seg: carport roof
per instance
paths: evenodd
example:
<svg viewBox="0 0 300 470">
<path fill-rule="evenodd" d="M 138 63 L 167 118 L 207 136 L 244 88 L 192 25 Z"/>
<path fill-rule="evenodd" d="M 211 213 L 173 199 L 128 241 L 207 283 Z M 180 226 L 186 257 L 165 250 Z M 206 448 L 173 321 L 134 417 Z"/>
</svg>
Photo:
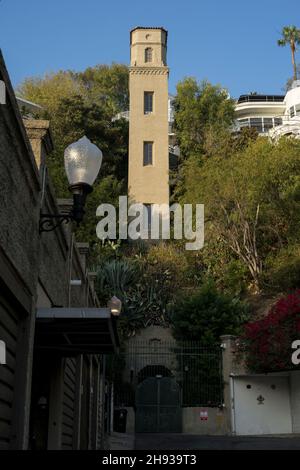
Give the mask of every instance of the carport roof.
<svg viewBox="0 0 300 470">
<path fill-rule="evenodd" d="M 50 350 L 66 356 L 77 354 L 103 354 L 115 352 L 119 345 L 119 340 L 116 325 L 116 319 L 108 308 L 38 308 L 36 318 L 36 327 L 35 348 L 39 350 Z"/>
</svg>

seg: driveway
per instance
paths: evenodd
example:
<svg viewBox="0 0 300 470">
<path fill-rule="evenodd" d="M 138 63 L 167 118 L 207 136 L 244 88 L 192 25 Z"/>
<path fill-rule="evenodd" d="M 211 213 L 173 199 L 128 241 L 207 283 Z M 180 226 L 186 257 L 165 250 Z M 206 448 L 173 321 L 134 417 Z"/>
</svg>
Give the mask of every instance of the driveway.
<svg viewBox="0 0 300 470">
<path fill-rule="evenodd" d="M 263 450 L 292 450 L 296 449 L 300 450 L 300 435 L 292 436 L 239 436 L 235 437 L 227 436 L 205 436 L 181 434 L 149 434 L 136 434 L 135 439 L 135 449 L 144 450 L 154 450 L 158 449 L 163 450 L 194 450 L 198 449 L 207 450 L 254 450 L 258 449 Z"/>
</svg>

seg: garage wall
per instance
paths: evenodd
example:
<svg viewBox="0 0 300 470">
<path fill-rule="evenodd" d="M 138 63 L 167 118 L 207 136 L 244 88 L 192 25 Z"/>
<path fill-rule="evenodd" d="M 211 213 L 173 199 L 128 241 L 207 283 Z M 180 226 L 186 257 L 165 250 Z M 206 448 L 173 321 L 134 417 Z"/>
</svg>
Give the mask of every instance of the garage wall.
<svg viewBox="0 0 300 470">
<path fill-rule="evenodd" d="M 291 373 L 290 378 L 290 391 L 291 405 L 292 423 L 293 433 L 300 433 L 300 371 L 296 371 Z"/>
<path fill-rule="evenodd" d="M 287 434 L 292 433 L 292 426 L 290 396 L 289 383 L 289 377 L 267 376 L 253 376 L 249 375 L 244 377 L 233 377 L 233 384 L 234 416 L 235 431 L 237 435 Z"/>
</svg>

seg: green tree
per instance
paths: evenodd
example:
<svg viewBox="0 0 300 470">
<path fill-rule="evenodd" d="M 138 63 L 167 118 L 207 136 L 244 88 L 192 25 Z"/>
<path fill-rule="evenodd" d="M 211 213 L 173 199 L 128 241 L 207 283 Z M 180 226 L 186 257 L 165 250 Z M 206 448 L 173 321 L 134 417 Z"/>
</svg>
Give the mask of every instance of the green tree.
<svg viewBox="0 0 300 470">
<path fill-rule="evenodd" d="M 85 135 L 103 151 L 103 160 L 99 178 L 110 175 L 114 175 L 119 180 L 126 180 L 127 174 L 128 122 L 122 119 L 117 121 L 112 122 L 108 112 L 104 105 L 88 103 L 81 95 L 76 95 L 71 97 L 62 99 L 59 104 L 55 117 L 51 122 L 51 126 L 55 143 L 55 149 L 53 154 L 49 158 L 50 166 L 54 163 L 59 166 L 61 173 L 64 174 L 63 163 L 63 159 L 64 149 L 71 143 Z"/>
<path fill-rule="evenodd" d="M 126 65 L 113 63 L 112 65 L 97 65 L 94 67 L 89 67 L 84 71 L 77 74 L 77 77 L 84 87 L 89 100 L 92 103 L 98 103 L 104 105 L 111 115 L 113 115 L 119 112 L 128 110 L 129 106 L 129 91 L 128 81 L 129 77 L 128 68 Z"/>
<path fill-rule="evenodd" d="M 59 108 L 61 100 L 76 96 L 83 96 L 85 91 L 83 86 L 73 73 L 69 71 L 58 71 L 60 72 L 47 74 L 43 77 L 30 77 L 24 80 L 17 88 L 17 95 L 23 98 L 38 104 L 43 107 L 42 116 L 49 119 L 55 119 L 55 115 Z"/>
<path fill-rule="evenodd" d="M 31 77 L 26 79 L 18 86 L 17 91 L 18 95 L 42 106 L 44 110 L 44 114 L 53 120 L 60 106 L 61 100 L 77 96 L 81 96 L 90 104 L 95 104 L 105 108 L 107 114 L 111 118 L 118 112 L 127 110 L 129 101 L 128 82 L 128 68 L 125 64 L 115 64 L 109 65 L 98 65 L 88 68 L 82 72 L 62 71 L 47 74 L 43 77 Z"/>
<path fill-rule="evenodd" d="M 100 172 L 94 184 L 92 193 L 87 200 L 86 215 L 83 224 L 76 230 L 76 236 L 79 241 L 88 241 L 91 245 L 94 259 L 97 259 L 99 252 L 103 250 L 102 242 L 96 238 L 96 227 L 97 223 L 96 212 L 97 206 L 103 202 L 117 204 L 119 195 L 126 192 L 128 153 L 128 122 L 124 119 L 112 121 L 115 112 L 126 109 L 128 101 L 128 68 L 122 65 L 114 64 L 110 66 L 97 66 L 80 73 L 68 71 L 47 75 L 43 78 L 27 79 L 20 86 L 18 91 L 21 96 L 37 103 L 44 107 L 38 117 L 50 119 L 52 133 L 54 141 L 54 151 L 48 156 L 47 163 L 57 197 L 70 197 L 64 166 L 64 151 L 67 146 L 85 135 L 103 151 L 103 160 Z"/>
<path fill-rule="evenodd" d="M 194 285 L 198 284 L 193 275 L 193 271 L 185 251 L 171 243 L 162 243 L 157 245 L 147 245 L 143 246 L 128 244 L 122 245 L 116 258 L 100 262 L 96 268 L 98 281 L 97 286 L 99 296 L 104 304 L 111 295 L 116 295 L 122 300 L 123 304 L 121 323 L 124 336 L 132 335 L 138 330 L 150 324 L 169 326 L 169 314 L 177 296 L 182 295 L 182 291 L 189 291 Z"/>
<path fill-rule="evenodd" d="M 226 334 L 238 334 L 242 325 L 248 318 L 248 310 L 246 305 L 226 294 L 219 292 L 211 282 L 202 286 L 195 294 L 184 297 L 176 303 L 172 317 L 173 334 L 177 340 L 188 341 L 199 341 L 205 344 L 214 344 L 218 342 L 221 335 Z"/>
<path fill-rule="evenodd" d="M 200 155 L 205 151 L 206 132 L 214 130 L 216 134 L 227 128 L 233 123 L 234 113 L 234 101 L 228 97 L 228 93 L 225 89 L 218 85 L 214 86 L 206 81 L 199 83 L 193 78 L 189 77 L 178 83 L 177 88 L 177 94 L 174 101 L 175 113 L 175 125 L 176 135 L 182 154 L 184 158 L 194 155 Z"/>
<path fill-rule="evenodd" d="M 287 26 L 283 27 L 281 35 L 282 36 L 277 42 L 278 46 L 284 47 L 287 45 L 291 46 L 290 47 L 292 57 L 293 73 L 293 79 L 297 81 L 297 67 L 295 59 L 296 46 L 300 44 L 300 30 L 296 26 L 290 25 L 291 26 Z"/>
<path fill-rule="evenodd" d="M 49 156 L 48 165 L 58 196 L 64 196 L 68 195 L 63 160 L 64 149 L 71 143 L 85 135 L 94 143 L 100 147 L 104 155 L 103 162 L 99 178 L 113 174 L 119 181 L 127 179 L 128 123 L 123 119 L 111 122 L 115 111 L 122 110 L 122 106 L 127 106 L 128 94 L 128 67 L 117 64 L 111 66 L 97 66 L 80 73 L 76 73 L 68 71 L 47 75 L 43 78 L 30 78 L 25 80 L 18 89 L 19 94 L 24 98 L 35 102 L 43 107 L 39 117 L 50 119 L 55 147 L 54 152 Z M 105 96 L 105 100 L 100 97 Z"/>
<path fill-rule="evenodd" d="M 123 182 L 119 181 L 112 175 L 101 177 L 101 174 L 93 186 L 93 192 L 89 195 L 85 209 L 86 213 L 83 223 L 76 229 L 76 240 L 84 242 L 89 242 L 91 250 L 91 262 L 96 263 L 100 255 L 103 251 L 103 248 L 110 253 L 114 253 L 114 246 L 110 245 L 108 251 L 107 247 L 103 246 L 103 242 L 97 238 L 96 231 L 96 227 L 99 220 L 96 216 L 96 210 L 99 205 L 103 203 L 109 203 L 117 207 L 118 205 L 118 198 L 120 194 L 124 193 L 124 187 Z"/>
<path fill-rule="evenodd" d="M 293 85 L 294 80 L 293 76 L 292 76 L 288 78 L 285 86 L 285 92 L 286 92 L 291 89 L 292 83 Z M 297 78 L 300 74 L 300 65 L 298 62 L 297 67 Z"/>
<path fill-rule="evenodd" d="M 284 246 L 298 242 L 300 237 L 300 158 L 300 144 L 298 140 L 283 138 L 275 145 L 263 137 L 251 142 L 242 150 L 236 152 L 229 158 L 212 158 L 200 164 L 196 158 L 188 160 L 184 166 L 182 188 L 186 188 L 181 198 L 184 203 L 205 203 L 207 251 L 211 249 L 211 258 L 215 256 L 213 248 L 216 244 L 223 244 L 224 262 L 229 250 L 233 258 L 240 261 L 247 269 L 251 277 L 254 290 L 259 291 L 267 258 L 276 256 Z"/>
</svg>

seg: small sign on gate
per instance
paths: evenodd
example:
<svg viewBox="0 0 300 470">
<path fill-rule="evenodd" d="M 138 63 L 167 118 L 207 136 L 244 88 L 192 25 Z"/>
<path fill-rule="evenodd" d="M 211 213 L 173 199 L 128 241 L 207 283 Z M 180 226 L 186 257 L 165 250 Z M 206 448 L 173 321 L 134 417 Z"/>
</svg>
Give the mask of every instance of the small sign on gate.
<svg viewBox="0 0 300 470">
<path fill-rule="evenodd" d="M 208 411 L 206 410 L 201 410 L 200 413 L 200 420 L 203 421 L 207 421 L 208 419 Z"/>
</svg>

